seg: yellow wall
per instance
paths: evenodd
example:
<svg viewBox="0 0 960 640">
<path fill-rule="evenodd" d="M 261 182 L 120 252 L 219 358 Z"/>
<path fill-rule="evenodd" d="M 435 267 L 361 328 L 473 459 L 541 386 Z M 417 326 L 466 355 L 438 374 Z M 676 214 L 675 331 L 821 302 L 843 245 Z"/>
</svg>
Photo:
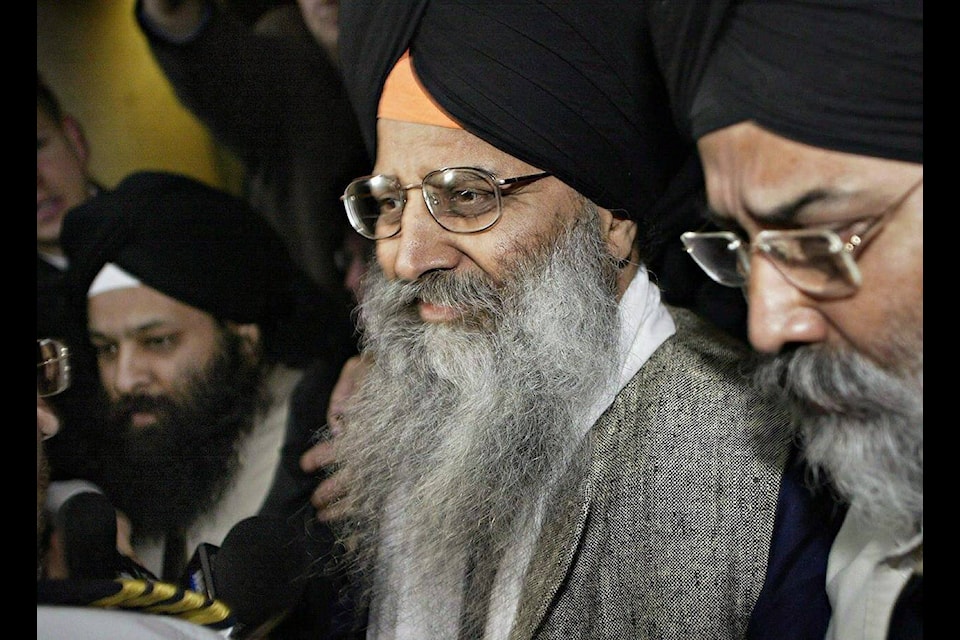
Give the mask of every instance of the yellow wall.
<svg viewBox="0 0 960 640">
<path fill-rule="evenodd" d="M 238 192 L 241 172 L 235 159 L 216 144 L 203 126 L 180 103 L 153 59 L 133 15 L 134 0 L 37 0 L 37 67 L 60 99 L 62 106 L 82 123 L 92 151 L 91 166 L 93 175 L 107 187 L 112 187 L 130 172 L 138 170 L 166 170 L 185 173 L 210 184 Z"/>
</svg>

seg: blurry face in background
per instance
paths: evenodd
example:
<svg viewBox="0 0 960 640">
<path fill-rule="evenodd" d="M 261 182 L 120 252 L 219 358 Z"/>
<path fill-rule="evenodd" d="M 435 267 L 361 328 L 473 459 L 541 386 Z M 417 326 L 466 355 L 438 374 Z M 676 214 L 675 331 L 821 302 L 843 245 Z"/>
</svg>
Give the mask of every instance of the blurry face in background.
<svg viewBox="0 0 960 640">
<path fill-rule="evenodd" d="M 238 465 L 239 440 L 252 430 L 257 413 L 265 401 L 262 369 L 245 337 L 220 325 L 211 315 L 184 304 L 149 287 L 139 286 L 100 293 L 88 300 L 90 337 L 97 351 L 101 377 L 110 401 L 108 427 L 103 437 L 112 442 L 102 463 L 105 488 L 117 506 L 129 516 L 137 539 L 160 534 L 175 525 L 187 526 L 219 499 Z"/>
<path fill-rule="evenodd" d="M 923 185 L 909 192 L 923 178 L 923 165 L 831 151 L 793 142 L 746 122 L 705 135 L 699 142 L 711 207 L 724 222 L 743 229 L 751 240 L 763 228 L 819 228 L 833 230 L 844 240 L 889 209 L 885 224 L 857 257 L 863 285 L 851 296 L 835 299 L 817 299 L 792 286 L 764 256 L 753 253 L 747 292 L 749 305 L 748 334 L 753 347 L 769 356 L 759 378 L 769 389 L 784 393 L 794 409 L 807 458 L 815 468 L 826 472 L 842 495 L 870 518 L 909 532 L 922 518 L 923 416 Z"/>
<path fill-rule="evenodd" d="M 372 257 L 374 243 L 351 229 L 346 231 L 343 242 L 334 256 L 337 267 L 343 277 L 343 285 L 350 293 L 355 303 L 359 301 L 363 277 L 366 272 L 369 262 Z"/>
<path fill-rule="evenodd" d="M 68 210 L 84 202 L 90 195 L 87 173 L 88 150 L 83 135 L 76 121 L 67 116 L 62 122 L 56 122 L 38 106 L 37 113 L 37 236 L 38 250 L 60 255 L 59 241 L 63 218 Z"/>
<path fill-rule="evenodd" d="M 338 24 L 339 0 L 297 0 L 306 25 L 313 36 L 331 55 L 332 59 L 337 60 L 338 42 Z"/>
</svg>

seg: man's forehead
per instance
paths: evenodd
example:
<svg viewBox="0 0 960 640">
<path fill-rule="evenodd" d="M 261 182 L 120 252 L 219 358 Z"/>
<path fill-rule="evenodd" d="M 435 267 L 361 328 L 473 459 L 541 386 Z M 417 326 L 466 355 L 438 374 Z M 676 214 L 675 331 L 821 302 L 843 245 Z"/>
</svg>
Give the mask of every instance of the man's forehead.
<svg viewBox="0 0 960 640">
<path fill-rule="evenodd" d="M 470 166 L 485 169 L 496 175 L 510 175 L 536 172 L 540 170 L 499 149 L 467 131 L 425 124 L 406 122 L 382 118 L 378 123 L 378 147 L 375 172 L 420 177 L 435 169 L 456 166 Z"/>
<path fill-rule="evenodd" d="M 136 286 L 105 291 L 88 298 L 88 313 L 91 332 L 103 334 L 121 334 L 142 330 L 149 327 L 168 326 L 185 326 L 208 325 L 213 323 L 212 315 L 182 302 L 146 285 L 141 284 Z"/>
<path fill-rule="evenodd" d="M 874 215 L 902 190 L 899 186 L 914 182 L 913 173 L 922 172 L 922 166 L 885 159 L 835 151 L 799 143 L 765 130 L 751 123 L 741 123 L 707 134 L 698 143 L 705 173 L 711 218 L 755 219 L 762 224 L 797 225 L 836 222 Z"/>
</svg>

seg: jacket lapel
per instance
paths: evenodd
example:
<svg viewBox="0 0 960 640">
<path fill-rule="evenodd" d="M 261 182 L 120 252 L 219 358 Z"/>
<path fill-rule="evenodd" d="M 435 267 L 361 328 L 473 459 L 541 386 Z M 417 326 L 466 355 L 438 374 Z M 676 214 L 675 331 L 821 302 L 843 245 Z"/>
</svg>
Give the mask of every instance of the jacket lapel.
<svg viewBox="0 0 960 640">
<path fill-rule="evenodd" d="M 539 538 L 524 579 L 520 603 L 509 640 L 519 640 L 533 637 L 571 566 L 576 551 L 580 544 L 592 501 L 592 490 L 590 468 L 593 455 L 593 437 L 591 431 L 583 440 L 567 470 L 561 478 L 549 500 Z"/>
</svg>

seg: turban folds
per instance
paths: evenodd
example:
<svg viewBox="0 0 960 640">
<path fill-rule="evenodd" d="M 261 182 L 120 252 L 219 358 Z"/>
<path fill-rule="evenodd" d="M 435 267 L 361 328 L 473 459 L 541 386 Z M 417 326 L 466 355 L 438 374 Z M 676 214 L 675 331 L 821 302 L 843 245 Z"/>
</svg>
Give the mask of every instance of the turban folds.
<svg viewBox="0 0 960 640">
<path fill-rule="evenodd" d="M 342 4 L 340 51 L 346 85 L 357 112 L 370 153 L 376 155 L 376 111 L 385 78 L 406 49 L 410 51 L 413 70 L 420 83 L 441 108 L 468 131 L 510 155 L 551 173 L 602 207 L 624 211 L 636 219 L 651 219 L 653 208 L 687 160 L 692 148 L 675 127 L 666 91 L 659 74 L 646 21 L 647 3 L 633 1 L 588 3 L 567 1 L 443 0 L 398 3 L 390 0 L 358 0 Z"/>
<path fill-rule="evenodd" d="M 126 177 L 112 190 L 104 191 L 67 213 L 60 240 L 70 263 L 68 274 L 71 296 L 77 308 L 84 308 L 91 284 L 106 264 L 111 263 L 151 288 L 224 321 L 260 324 L 267 354 L 297 367 L 325 350 L 316 336 L 323 336 L 331 315 L 325 311 L 329 300 L 303 271 L 294 265 L 282 241 L 262 217 L 234 196 L 182 175 L 162 172 L 137 172 Z"/>
<path fill-rule="evenodd" d="M 838 151 L 919 163 L 923 163 L 923 27 L 922 0 L 895 2 L 876 0 L 751 0 L 733 3 L 723 32 L 689 108 L 694 137 L 749 119 L 770 131 L 799 142 Z"/>
</svg>

